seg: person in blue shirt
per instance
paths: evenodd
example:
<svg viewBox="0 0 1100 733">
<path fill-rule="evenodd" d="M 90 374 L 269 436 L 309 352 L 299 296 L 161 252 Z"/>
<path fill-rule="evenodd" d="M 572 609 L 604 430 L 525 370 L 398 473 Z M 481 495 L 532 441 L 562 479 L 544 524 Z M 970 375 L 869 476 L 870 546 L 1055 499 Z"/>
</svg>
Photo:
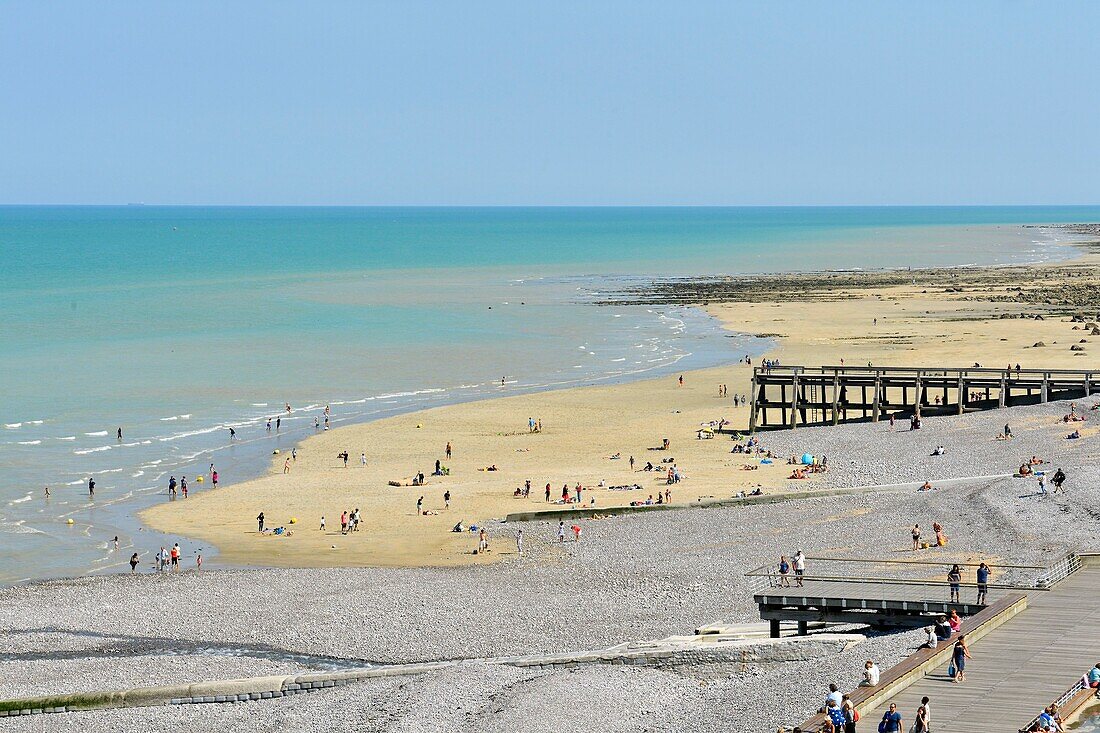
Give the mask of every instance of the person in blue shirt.
<svg viewBox="0 0 1100 733">
<path fill-rule="evenodd" d="M 1100 688 L 1100 662 L 1097 662 L 1095 666 L 1087 672 L 1086 676 L 1089 687 L 1094 688 Z M 1100 694 L 1099 690 L 1097 694 Z"/>
<path fill-rule="evenodd" d="M 977 605 L 984 605 L 986 600 L 990 570 L 987 564 L 982 562 L 976 572 L 977 586 Z"/>
<path fill-rule="evenodd" d="M 836 704 L 835 700 L 829 699 L 826 709 L 826 713 L 835 730 L 842 731 L 845 722 L 845 717 L 842 708 Z"/>
<path fill-rule="evenodd" d="M 902 719 L 901 715 L 897 710 L 896 704 L 891 703 L 888 711 L 884 714 L 880 728 L 881 733 L 900 733 L 902 730 Z"/>
</svg>

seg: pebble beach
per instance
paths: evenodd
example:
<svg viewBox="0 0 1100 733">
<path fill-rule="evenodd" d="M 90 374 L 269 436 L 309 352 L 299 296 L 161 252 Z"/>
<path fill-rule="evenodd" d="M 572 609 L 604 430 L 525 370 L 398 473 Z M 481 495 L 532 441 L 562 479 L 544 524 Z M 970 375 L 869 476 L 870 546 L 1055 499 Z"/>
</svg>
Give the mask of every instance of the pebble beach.
<svg viewBox="0 0 1100 733">
<path fill-rule="evenodd" d="M 1056 455 L 1069 477 L 1065 494 L 1040 498 L 1031 479 L 992 477 L 925 492 L 868 489 L 866 493 L 743 507 L 695 509 L 586 521 L 582 541 L 557 544 L 549 521 L 492 527 L 493 541 L 505 544 L 517 528 L 528 538 L 525 556 L 511 555 L 494 564 L 444 569 L 349 568 L 228 570 L 73 579 L 0 590 L 0 628 L 9 645 L 0 667 L 0 697 L 77 690 L 93 679 L 99 689 L 311 669 L 325 659 L 381 664 L 582 650 L 682 633 L 711 622 L 748 623 L 757 620 L 747 571 L 801 548 L 814 556 L 908 556 L 908 529 L 914 521 L 943 523 L 952 540 L 948 547 L 924 551 L 920 559 L 1040 564 L 1100 537 L 1100 480 L 1088 440 L 1058 442 L 1069 403 L 1052 403 L 948 418 L 928 418 L 920 431 L 892 430 L 886 422 L 770 433 L 764 439 L 777 453 L 806 449 L 829 455 L 828 482 L 849 486 L 1011 473 L 1022 457 Z M 682 728 L 686 730 L 748 729 L 764 720 L 770 728 L 806 717 L 829 682 L 853 686 L 867 657 L 888 667 L 921 643 L 916 632 L 877 634 L 846 652 L 812 662 L 747 665 L 741 670 L 580 668 L 547 673 L 494 667 L 476 675 L 445 671 L 399 681 L 384 679 L 286 700 L 192 708 L 147 708 L 81 713 L 8 721 L 11 730 L 147 730 L 236 730 L 257 718 L 298 729 L 534 730 L 565 723 L 618 730 Z M 873 440 L 878 447 L 874 460 L 852 461 L 854 449 Z M 1013 441 L 993 440 L 1007 418 L 1013 423 Z M 944 456 L 928 455 L 940 443 L 949 446 Z"/>
</svg>

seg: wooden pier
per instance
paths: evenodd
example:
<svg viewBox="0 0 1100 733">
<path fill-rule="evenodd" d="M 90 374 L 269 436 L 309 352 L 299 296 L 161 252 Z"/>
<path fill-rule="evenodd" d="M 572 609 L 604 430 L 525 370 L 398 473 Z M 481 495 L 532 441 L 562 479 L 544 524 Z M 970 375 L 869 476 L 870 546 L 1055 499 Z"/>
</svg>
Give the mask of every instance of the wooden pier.
<svg viewBox="0 0 1100 733">
<path fill-rule="evenodd" d="M 894 415 L 908 419 L 913 416 L 960 414 L 969 411 L 1087 397 L 1096 391 L 1100 370 L 1021 369 L 827 366 L 775 366 L 754 368 L 751 390 L 750 430 L 792 428 L 804 425 L 824 425 L 858 421 L 876 422 Z"/>
</svg>

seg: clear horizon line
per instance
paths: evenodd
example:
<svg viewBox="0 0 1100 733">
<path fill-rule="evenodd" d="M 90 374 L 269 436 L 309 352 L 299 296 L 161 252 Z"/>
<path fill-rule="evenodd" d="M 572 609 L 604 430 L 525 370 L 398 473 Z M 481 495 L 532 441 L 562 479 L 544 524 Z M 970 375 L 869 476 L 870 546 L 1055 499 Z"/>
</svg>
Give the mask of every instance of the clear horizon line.
<svg viewBox="0 0 1100 733">
<path fill-rule="evenodd" d="M 281 203 L 270 204 L 210 203 L 156 203 L 138 202 L 116 203 L 38 203 L 0 203 L 0 208 L 44 208 L 49 207 L 88 208 L 250 208 L 381 209 L 590 209 L 677 209 L 788 208 L 962 208 L 1091 208 L 1100 207 L 1100 203 L 926 203 L 919 204 L 905 203 L 871 204 L 852 203 L 836 204 L 660 204 L 446 204 L 303 204 Z"/>
</svg>

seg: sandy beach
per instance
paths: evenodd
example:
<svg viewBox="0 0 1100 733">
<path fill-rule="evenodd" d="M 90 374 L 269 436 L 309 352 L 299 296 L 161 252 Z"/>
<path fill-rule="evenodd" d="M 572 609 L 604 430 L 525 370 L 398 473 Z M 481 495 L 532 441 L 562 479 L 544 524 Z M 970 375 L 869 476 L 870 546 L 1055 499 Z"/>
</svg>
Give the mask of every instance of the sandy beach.
<svg viewBox="0 0 1100 733">
<path fill-rule="evenodd" d="M 286 453 L 274 456 L 268 476 L 155 506 L 141 515 L 152 528 L 201 541 L 185 543 L 185 552 L 193 556 L 202 544 L 214 545 L 223 564 L 299 567 L 377 566 L 384 567 L 448 566 L 492 562 L 515 550 L 511 532 L 496 521 L 514 512 L 563 507 L 544 500 L 547 483 L 552 502 L 560 500 L 563 486 L 582 485 L 584 506 L 609 507 L 647 500 L 668 489 L 674 504 L 762 489 L 769 494 L 813 489 L 818 477 L 793 482 L 784 461 L 744 471 L 747 459 L 729 452 L 729 439 L 697 440 L 697 429 L 707 422 L 726 419 L 734 430 L 747 427 L 748 408 L 732 406 L 731 396 L 749 392 L 750 368 L 744 364 L 685 373 L 682 387 L 676 377 L 499 398 L 429 410 L 321 433 L 303 442 L 285 474 Z M 1092 336 L 1069 316 L 1082 311 L 1096 280 L 1094 255 L 1068 263 L 1016 268 L 962 268 L 926 271 L 792 276 L 735 280 L 735 289 L 716 281 L 683 288 L 682 300 L 701 303 L 730 330 L 773 339 L 766 356 L 786 364 L 968 365 L 1074 368 L 1089 359 L 1089 350 L 1070 350 Z M 449 531 L 458 523 L 489 527 L 490 553 L 474 554 L 478 536 Z M 360 531 L 340 534 L 341 512 L 361 511 Z M 262 511 L 268 527 L 287 526 L 291 536 L 259 535 L 255 517 Z M 666 459 L 672 459 L 684 479 L 671 487 L 665 482 Z M 789 292 L 789 298 L 756 301 L 762 292 Z M 424 487 L 408 486 L 418 471 L 428 476 Z M 431 476 L 437 459 L 450 475 Z M 512 496 L 530 480 L 529 498 Z M 614 492 L 607 487 L 635 484 L 640 489 Z M 669 289 L 656 288 L 650 294 L 667 301 Z M 719 398 L 719 384 L 727 385 L 729 398 Z M 531 432 L 528 420 L 540 422 L 543 430 Z M 415 513 L 420 496 L 428 516 Z M 652 450 L 669 438 L 670 451 Z M 445 508 L 444 492 L 451 492 L 450 508 Z M 347 468 L 337 454 L 349 453 Z M 660 470 L 642 471 L 648 461 Z M 324 515 L 327 531 L 317 528 Z M 449 441 L 454 456 L 444 456 Z"/>
</svg>

